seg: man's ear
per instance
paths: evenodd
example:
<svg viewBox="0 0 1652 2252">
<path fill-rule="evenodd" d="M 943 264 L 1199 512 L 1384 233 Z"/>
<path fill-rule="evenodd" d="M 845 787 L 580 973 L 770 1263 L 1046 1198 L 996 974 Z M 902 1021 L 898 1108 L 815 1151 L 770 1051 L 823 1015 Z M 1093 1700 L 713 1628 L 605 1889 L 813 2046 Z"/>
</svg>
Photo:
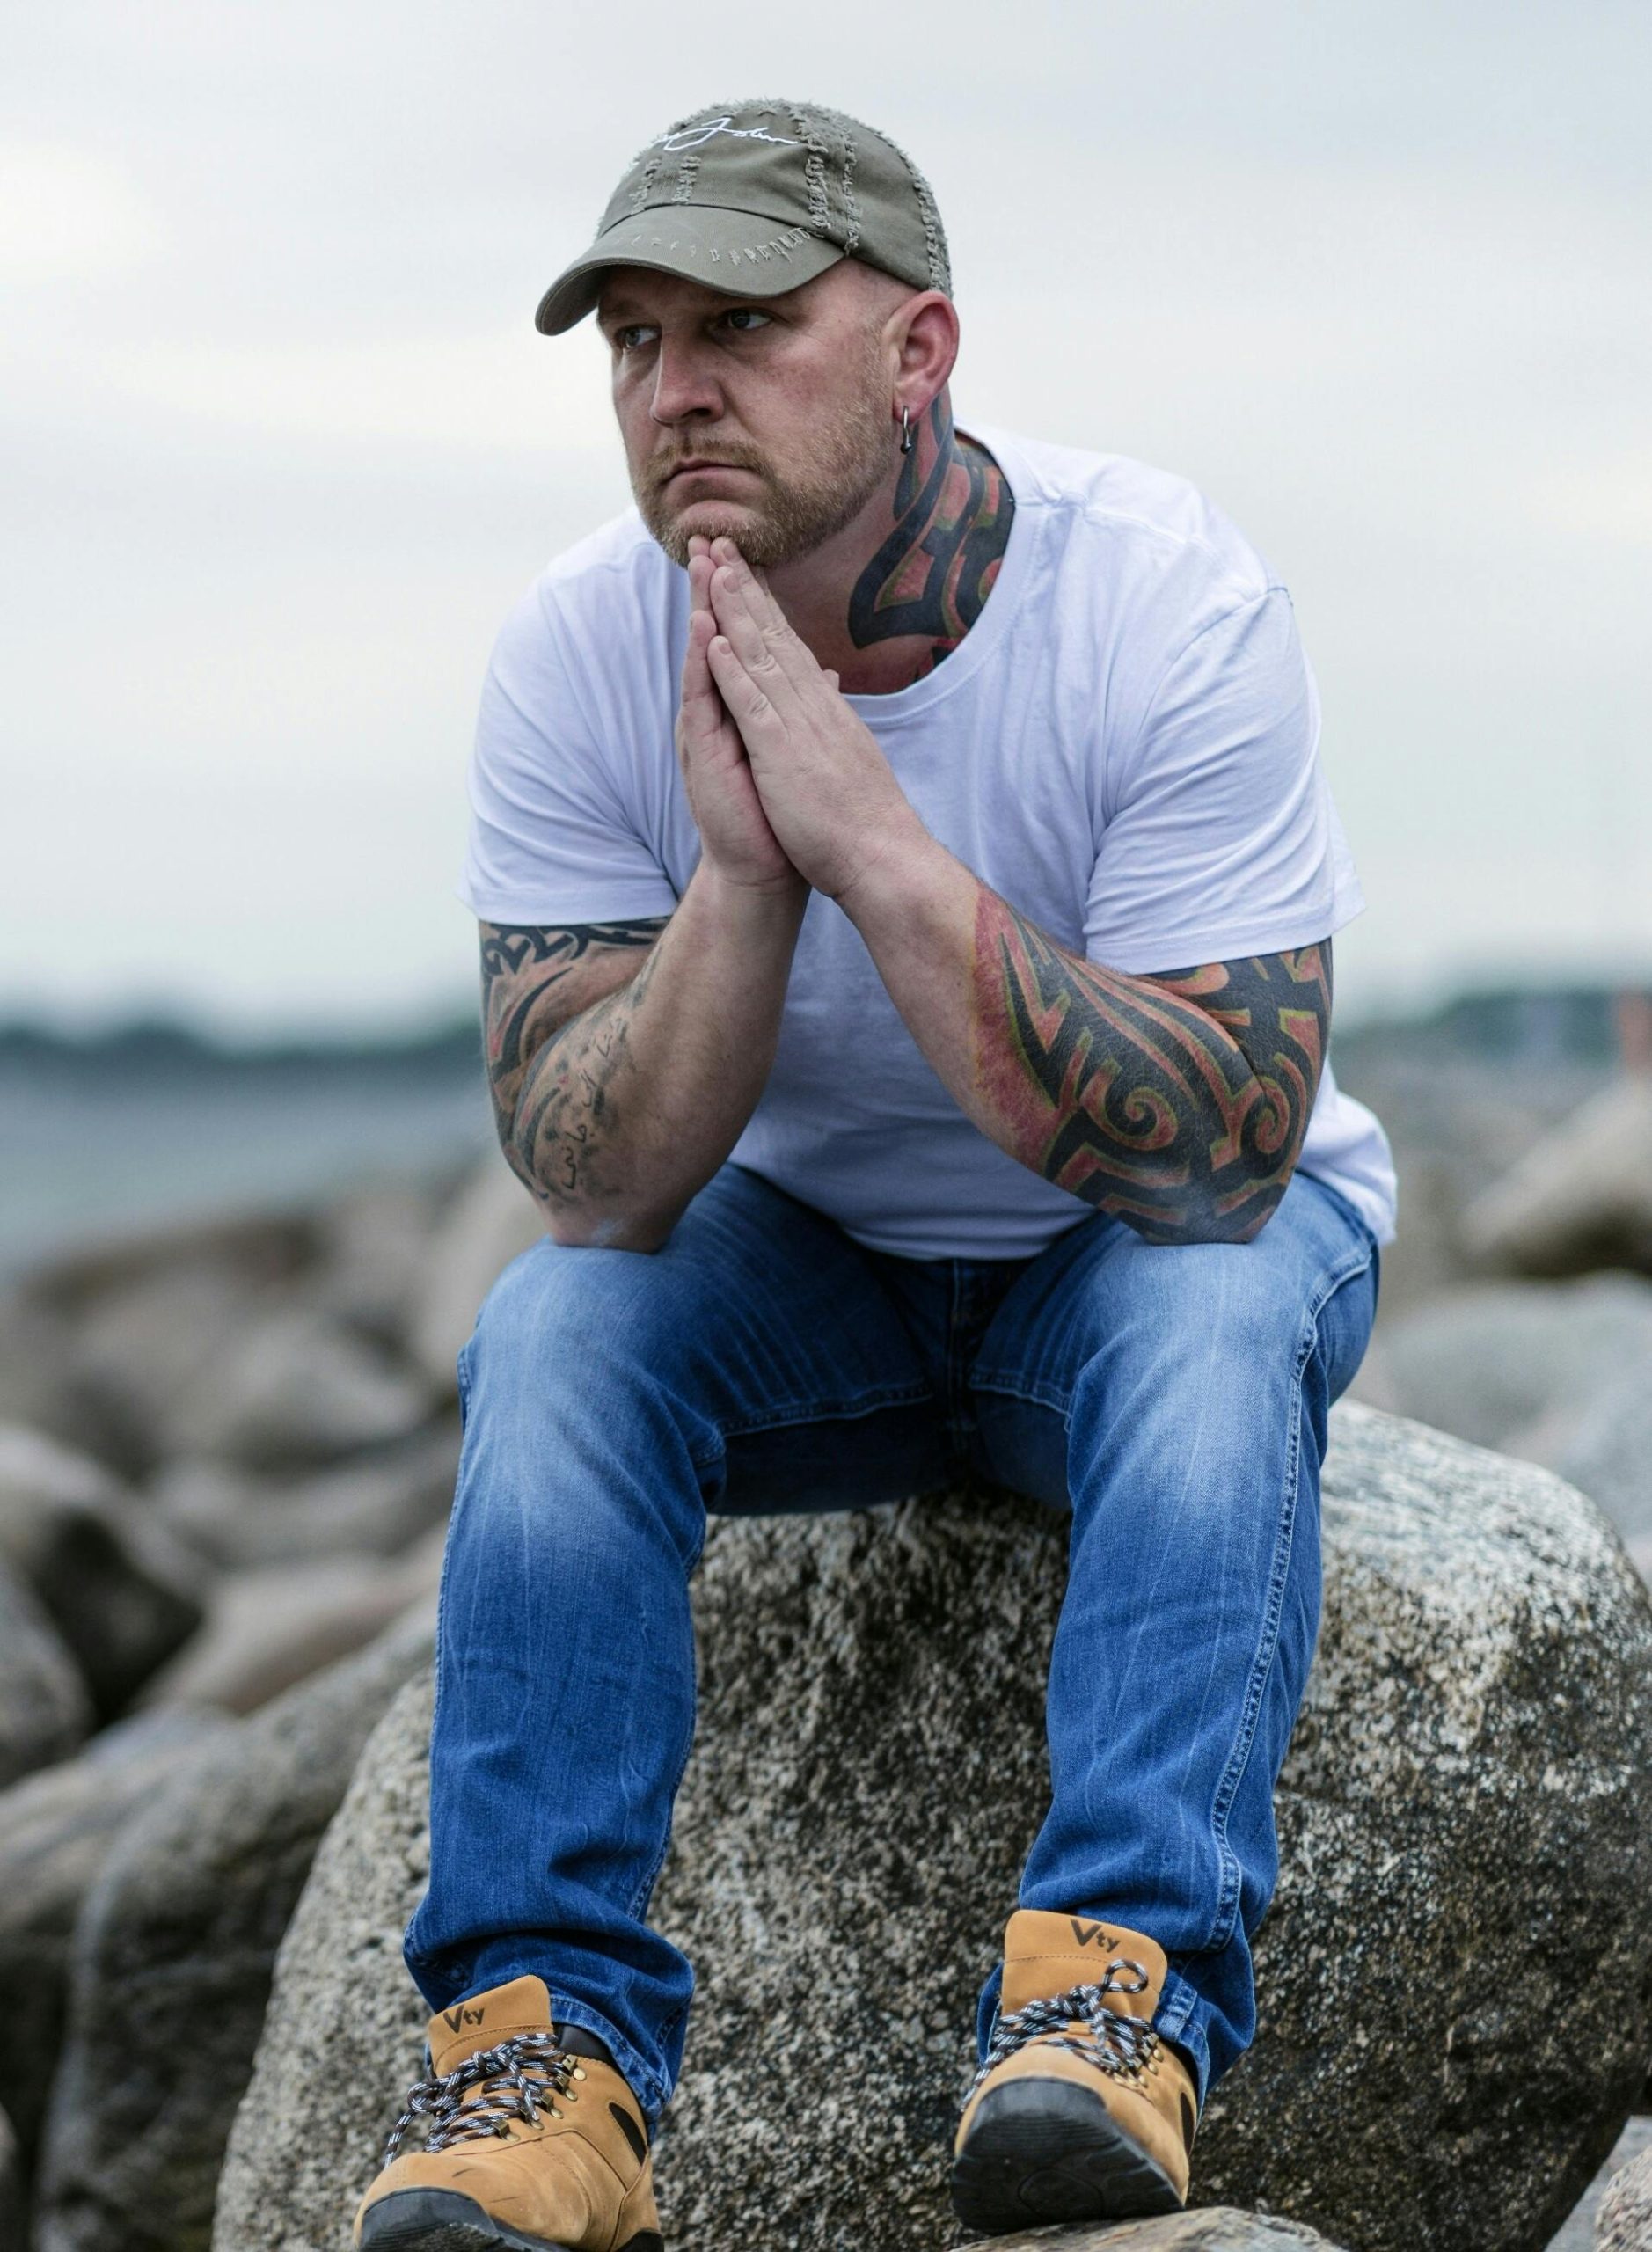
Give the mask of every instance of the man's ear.
<svg viewBox="0 0 1652 2252">
<path fill-rule="evenodd" d="M 956 361 L 960 333 L 957 312 L 950 298 L 932 289 L 914 295 L 893 315 L 886 335 L 895 357 L 900 399 L 917 419 L 946 386 Z"/>
</svg>

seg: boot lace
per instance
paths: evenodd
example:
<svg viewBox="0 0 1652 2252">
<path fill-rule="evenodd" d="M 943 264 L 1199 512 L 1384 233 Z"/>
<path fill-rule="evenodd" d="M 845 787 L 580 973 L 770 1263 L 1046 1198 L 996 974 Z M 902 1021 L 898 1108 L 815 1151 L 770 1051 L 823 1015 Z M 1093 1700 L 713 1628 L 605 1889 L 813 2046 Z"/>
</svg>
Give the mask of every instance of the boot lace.
<svg viewBox="0 0 1652 2252">
<path fill-rule="evenodd" d="M 558 2117 L 552 2095 L 568 2096 L 570 2079 L 584 2076 L 575 2059 L 549 2035 L 527 2033 L 472 2054 L 450 2073 L 442 2076 L 432 2070 L 409 2090 L 403 2112 L 387 2139 L 383 2165 L 393 2163 L 415 2121 L 428 2121 L 424 2147 L 434 2154 L 457 2143 L 506 2136 L 512 2123 L 537 2124 L 543 2112 Z"/>
<path fill-rule="evenodd" d="M 969 2096 L 996 2067 L 1032 2040 L 1048 2038 L 1111 2077 L 1137 2080 L 1150 2068 L 1161 2044 L 1148 2022 L 1117 2012 L 1107 2004 L 1108 1994 L 1140 1994 L 1149 1983 L 1143 1965 L 1121 1956 L 1109 1963 L 1100 1983 L 1078 1985 L 1053 1997 L 1035 1999 L 1020 2010 L 1000 2015 L 985 2057 L 969 2086 Z M 1087 2036 L 1072 2029 L 1078 2022 L 1088 2027 Z"/>
</svg>

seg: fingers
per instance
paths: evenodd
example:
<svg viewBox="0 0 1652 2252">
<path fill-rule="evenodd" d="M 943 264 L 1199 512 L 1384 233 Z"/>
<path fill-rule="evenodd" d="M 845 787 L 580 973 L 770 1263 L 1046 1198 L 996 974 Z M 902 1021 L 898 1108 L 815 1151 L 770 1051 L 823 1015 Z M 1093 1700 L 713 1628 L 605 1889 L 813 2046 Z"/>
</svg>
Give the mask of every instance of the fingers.
<svg viewBox="0 0 1652 2252">
<path fill-rule="evenodd" d="M 716 630 L 709 610 L 691 612 L 681 689 L 681 712 L 684 727 L 693 742 L 710 747 L 727 723 L 726 711 L 707 660 L 707 647 Z"/>
<path fill-rule="evenodd" d="M 777 723 L 778 716 L 764 691 L 726 635 L 714 634 L 708 643 L 707 658 L 715 687 L 750 751 L 755 732 L 762 733 L 766 723 Z"/>
</svg>

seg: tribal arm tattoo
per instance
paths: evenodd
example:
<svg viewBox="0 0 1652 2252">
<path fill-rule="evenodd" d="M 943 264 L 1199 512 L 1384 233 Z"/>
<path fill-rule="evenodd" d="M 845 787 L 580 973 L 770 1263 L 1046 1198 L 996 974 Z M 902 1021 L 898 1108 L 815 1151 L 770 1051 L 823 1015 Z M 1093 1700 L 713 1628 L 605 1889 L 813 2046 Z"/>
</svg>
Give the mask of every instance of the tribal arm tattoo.
<svg viewBox="0 0 1652 2252">
<path fill-rule="evenodd" d="M 1069 954 L 983 887 L 976 907 L 976 966 L 978 1085 L 1002 1145 L 1036 1172 L 1158 1244 L 1248 1241 L 1261 1229 L 1283 1195 L 1301 1149 L 1322 1071 L 1332 1008 L 1331 944 L 1140 977 L 1115 972 Z"/>
<path fill-rule="evenodd" d="M 858 647 L 903 637 L 923 637 L 930 645 L 913 676 L 923 677 L 955 648 L 978 617 L 1001 567 L 1014 514 L 1014 500 L 1002 471 L 983 447 L 957 435 L 944 391 L 919 420 L 912 450 L 903 458 L 895 499 L 895 525 L 852 587 L 848 614 L 849 634 Z"/>
<path fill-rule="evenodd" d="M 498 1137 L 513 1170 L 541 1201 L 553 1206 L 578 1199 L 599 1160 L 600 1128 L 614 1126 L 616 1080 L 624 1066 L 630 1017 L 645 992 L 653 968 L 652 949 L 669 919 L 663 917 L 632 921 L 547 927 L 481 925 L 482 1001 L 486 1064 Z"/>
</svg>

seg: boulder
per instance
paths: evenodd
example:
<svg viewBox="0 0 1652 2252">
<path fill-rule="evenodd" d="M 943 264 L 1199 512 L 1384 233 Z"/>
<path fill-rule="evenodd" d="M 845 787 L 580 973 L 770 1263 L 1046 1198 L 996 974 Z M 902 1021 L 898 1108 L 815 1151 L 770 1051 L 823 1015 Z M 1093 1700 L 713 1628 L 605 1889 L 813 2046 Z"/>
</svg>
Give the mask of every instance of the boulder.
<svg viewBox="0 0 1652 2252">
<path fill-rule="evenodd" d="M 1335 2251 L 1319 2234 L 1292 2222 L 1228 2208 L 1216 2208 L 1113 2226 L 1046 2229 L 990 2239 L 992 2252 L 1289 2252 Z M 969 2244 L 978 2248 L 983 2240 L 976 2238 Z"/>
<path fill-rule="evenodd" d="M 434 1188 L 417 1182 L 372 1183 L 337 1199 L 318 1216 L 319 1267 L 306 1292 L 311 1302 L 355 1329 L 395 1349 L 406 1346 L 409 1312 L 418 1299 L 439 1201 Z"/>
<path fill-rule="evenodd" d="M 0 1425 L 0 1557 L 30 1584 L 79 1666 L 100 1718 L 119 1713 L 150 1675 L 188 1638 L 202 1619 L 201 1568 L 100 1465 L 33 1429 Z"/>
<path fill-rule="evenodd" d="M 1548 2252 L 1595 2252 L 1597 2223 L 1604 2196 L 1618 2174 L 1652 2146 L 1652 2117 L 1638 2115 L 1631 2118 L 1606 2161 L 1549 2246 Z"/>
<path fill-rule="evenodd" d="M 1652 1076 L 1631 1072 L 1600 1091 L 1535 1144 L 1504 1176 L 1474 1200 L 1463 1217 L 1462 1238 L 1469 1255 L 1486 1267 L 1535 1276 L 1561 1276 L 1616 1267 L 1652 1273 Z"/>
<path fill-rule="evenodd" d="M 282 1291 L 283 1262 L 252 1251 L 241 1258 L 238 1246 L 199 1245 L 191 1240 L 179 1245 L 133 1247 L 131 1257 L 112 1260 L 89 1273 L 52 1277 L 45 1286 L 53 1305 L 69 1306 L 77 1312 L 69 1372 L 86 1445 L 128 1473 L 140 1473 L 183 1450 L 177 1419 L 192 1394 L 210 1390 L 216 1369 L 230 1345 Z"/>
<path fill-rule="evenodd" d="M 93 1738 L 78 1757 L 47 1768 L 0 1794 L 0 1992 L 6 1999 L 6 2038 L 0 2045 L 0 2104 L 9 2112 L 25 2152 L 33 2151 L 62 2040 L 70 1941 L 79 1911 L 124 1821 L 157 1792 L 187 1757 L 229 1723 L 206 1715 L 150 1716 L 123 1722 Z"/>
<path fill-rule="evenodd" d="M 1196 2200 L 1289 2216 L 1363 2252 L 1538 2252 L 1576 2200 L 1633 2106 L 1652 2046 L 1652 1606 L 1600 1513 L 1553 1476 L 1358 1407 L 1339 1409 L 1326 1491 L 1326 1612 L 1319 1656 L 1279 1794 L 1282 1883 L 1257 1950 L 1261 2023 L 1257 2045 L 1214 2095 L 1195 2161 Z M 700 1728 L 654 1912 L 700 1971 L 684 2079 L 659 2139 L 662 2208 L 676 2252 L 763 2241 L 810 2252 L 852 2240 L 896 2252 L 947 2241 L 946 2150 L 969 2070 L 974 2004 L 1048 1794 L 1042 1693 L 1065 1562 L 1061 1521 L 1014 1499 L 952 1497 L 837 1517 L 716 1521 L 694 1589 L 701 1661 Z M 224 2165 L 215 2252 L 343 2252 L 349 2213 L 419 2058 L 422 2008 L 399 1964 L 398 1934 L 422 1885 L 429 1684 L 406 1690 L 369 1745 L 284 1941 L 256 2072 Z"/>
<path fill-rule="evenodd" d="M 1652 2147 L 1643 2151 L 1615 2175 L 1606 2188 L 1598 2212 L 1595 2241 L 1598 2252 L 1652 2252 Z"/>
<path fill-rule="evenodd" d="M 404 1558 L 389 1561 L 372 1556 L 337 1555 L 306 1563 L 269 1567 L 230 1576 L 216 1588 L 202 1630 L 147 1687 L 143 1702 L 150 1708 L 216 1707 L 237 1714 L 251 1713 L 325 1667 L 369 1643 L 419 1598 L 435 1593 L 445 1534 L 440 1530 Z"/>
<path fill-rule="evenodd" d="M 72 1658 L 34 1597 L 0 1565 L 0 1790 L 39 1768 L 69 1756 L 88 1731 L 93 1719 L 86 1690 Z"/>
<path fill-rule="evenodd" d="M 497 1276 L 513 1259 L 545 1238 L 545 1225 L 529 1194 L 499 1155 L 486 1158 L 444 1210 L 429 1245 L 422 1283 L 409 1327 L 409 1350 L 436 1397 L 448 1400 L 457 1395 L 456 1361 L 471 1332 L 479 1309 Z"/>
<path fill-rule="evenodd" d="M 227 1342 L 206 1375 L 180 1398 L 168 1432 L 170 1454 L 223 1457 L 256 1469 L 281 1470 L 307 1467 L 358 1450 L 406 1437 L 424 1421 L 428 1409 L 424 1388 L 412 1374 L 355 1331 L 302 1305 L 286 1305 L 244 1325 Z"/>
<path fill-rule="evenodd" d="M 24 2242 L 24 2203 L 20 2157 L 17 2139 L 4 2110 L 0 2109 L 0 2247 L 13 2248 L 18 2252 Z"/>
<path fill-rule="evenodd" d="M 169 1466 L 151 1482 L 146 1495 L 157 1516 L 183 1541 L 222 1568 L 245 1569 L 349 1554 L 394 1556 L 446 1518 L 452 1498 L 460 1444 L 457 1417 L 451 1416 L 398 1444 L 296 1480 L 259 1479 L 223 1462 L 192 1461 Z"/>
<path fill-rule="evenodd" d="M 1360 1382 L 1363 1392 L 1379 1392 L 1385 1406 L 1481 1445 L 1554 1459 L 1597 1396 L 1616 1379 L 1635 1380 L 1652 1392 L 1652 1283 L 1619 1274 L 1572 1283 L 1517 1283 L 1461 1287 L 1385 1325 Z"/>
<path fill-rule="evenodd" d="M 74 1941 L 68 2035 L 52 2097 L 39 2181 L 34 2252 L 175 2252 L 207 2245 L 223 2142 L 252 2065 L 276 1947 L 323 1830 L 340 1801 L 365 1737 L 404 1680 L 429 1657 L 430 1620 L 418 1618 L 206 1747 L 121 1830 L 86 1903 Z"/>
<path fill-rule="evenodd" d="M 1619 1363 L 1572 1421 L 1554 1450 L 1556 1471 L 1597 1503 L 1620 1531 L 1632 1552 L 1652 1537 L 1652 1355 L 1642 1362 Z"/>
</svg>

